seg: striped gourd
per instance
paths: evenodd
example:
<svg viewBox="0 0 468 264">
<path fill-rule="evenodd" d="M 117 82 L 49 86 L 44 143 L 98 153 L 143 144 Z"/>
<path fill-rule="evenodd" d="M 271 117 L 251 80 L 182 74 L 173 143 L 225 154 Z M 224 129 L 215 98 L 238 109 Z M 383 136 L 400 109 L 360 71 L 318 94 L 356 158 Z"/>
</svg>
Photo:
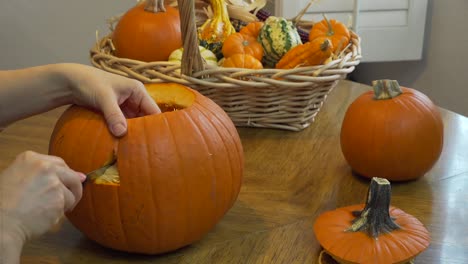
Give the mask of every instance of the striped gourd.
<svg viewBox="0 0 468 264">
<path fill-rule="evenodd" d="M 218 64 L 217 58 L 213 52 L 201 46 L 199 46 L 200 53 L 204 62 L 208 65 L 211 66 L 217 66 Z M 170 62 L 174 62 L 181 63 L 183 51 L 183 47 L 173 51 L 170 55 L 168 61 Z"/>
<path fill-rule="evenodd" d="M 263 60 L 265 65 L 272 67 L 281 59 L 284 54 L 294 47 L 302 43 L 301 39 L 295 26 L 289 21 L 283 18 L 278 17 L 270 16 L 265 22 L 264 26 L 262 28 L 258 37 L 258 41 L 262 44 L 265 54 Z"/>
</svg>

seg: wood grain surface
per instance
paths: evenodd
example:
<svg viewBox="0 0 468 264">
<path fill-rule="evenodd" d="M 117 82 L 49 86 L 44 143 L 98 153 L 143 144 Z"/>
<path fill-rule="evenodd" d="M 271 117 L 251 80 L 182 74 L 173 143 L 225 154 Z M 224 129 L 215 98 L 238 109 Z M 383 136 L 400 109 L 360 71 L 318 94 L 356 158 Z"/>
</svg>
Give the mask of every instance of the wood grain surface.
<svg viewBox="0 0 468 264">
<path fill-rule="evenodd" d="M 238 200 L 218 225 L 199 242 L 171 253 L 157 256 L 147 256 L 128 254 L 107 249 L 87 239 L 66 220 L 57 232 L 56 230 L 24 245 L 22 263 L 232 263 L 315 263 L 321 249 L 312 232 L 313 222 L 320 213 L 339 207 L 364 202 L 369 181 L 352 173 L 341 153 L 339 141 L 340 126 L 348 105 L 359 95 L 371 87 L 348 81 L 341 81 L 329 96 L 324 106 L 312 126 L 300 132 L 292 132 L 271 129 L 239 128 L 245 154 L 246 165 L 243 185 Z M 430 231 L 432 239 L 430 247 L 415 259 L 415 263 L 468 263 L 468 229 L 465 225 L 468 214 L 468 119 L 452 112 L 441 109 L 445 127 L 445 138 L 442 156 L 431 171 L 424 177 L 415 181 L 392 184 L 392 204 L 417 217 Z M 49 138 L 56 120 L 64 107 L 13 124 L 0 134 L 0 170 L 6 168 L 16 155 L 26 150 L 47 153 Z"/>
</svg>

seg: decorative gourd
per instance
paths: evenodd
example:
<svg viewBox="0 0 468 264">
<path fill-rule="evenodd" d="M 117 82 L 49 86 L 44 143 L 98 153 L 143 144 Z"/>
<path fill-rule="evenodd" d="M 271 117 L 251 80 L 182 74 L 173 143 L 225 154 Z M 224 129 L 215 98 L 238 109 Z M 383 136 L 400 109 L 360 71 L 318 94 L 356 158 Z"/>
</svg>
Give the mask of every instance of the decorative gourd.
<svg viewBox="0 0 468 264">
<path fill-rule="evenodd" d="M 314 24 L 309 33 L 309 42 L 316 38 L 322 37 L 326 37 L 330 39 L 332 43 L 333 47 L 333 52 L 338 53 L 347 46 L 350 41 L 351 36 L 348 28 L 344 24 L 339 21 L 333 19 L 329 20 L 325 15 L 324 19 L 318 23 Z"/>
<path fill-rule="evenodd" d="M 329 39 L 321 37 L 323 38 L 317 38 L 310 42 L 304 43 L 306 44 L 301 44 L 288 51 L 276 65 L 276 68 L 281 69 L 289 69 L 302 66 L 311 66 L 323 64 L 325 61 L 331 57 L 333 48 L 331 43 Z"/>
<path fill-rule="evenodd" d="M 112 41 L 115 48 L 115 54 L 117 57 L 133 59 L 147 62 L 156 61 L 166 61 L 173 50 L 182 47 L 179 11 L 171 6 L 164 6 L 164 0 L 149 0 L 144 3 L 138 4 L 123 15 L 117 24 L 112 34 Z"/>
<path fill-rule="evenodd" d="M 393 80 L 379 80 L 373 82 L 374 90 L 365 93 L 358 97 L 348 108 L 343 121 L 341 131 L 341 148 L 344 156 L 353 170 L 359 174 L 368 178 L 377 177 L 387 178 L 392 181 L 402 181 L 414 179 L 422 176 L 431 169 L 440 156 L 443 146 L 443 124 L 441 116 L 437 108 L 427 96 L 416 90 L 399 86 L 398 82 Z"/>
<path fill-rule="evenodd" d="M 208 65 L 213 66 L 217 66 L 218 61 L 214 53 L 207 49 L 201 46 L 199 46 L 200 53 L 204 62 Z M 183 52 L 183 48 L 179 48 L 179 49 L 173 51 L 170 55 L 168 61 L 172 62 L 181 63 Z"/>
<path fill-rule="evenodd" d="M 241 30 L 238 32 L 242 34 L 251 36 L 255 38 L 258 38 L 260 31 L 264 24 L 264 22 L 260 21 L 254 21 L 256 22 L 251 22 L 241 29 Z"/>
<path fill-rule="evenodd" d="M 128 132 L 123 138 L 116 138 L 111 135 L 101 114 L 74 105 L 63 113 L 58 121 L 51 137 L 49 153 L 63 158 L 72 169 L 84 172 L 89 172 L 115 160 L 119 177 L 111 176 L 113 184 L 103 180 L 92 180 L 85 183 L 82 198 L 75 208 L 67 216 L 73 225 L 83 232 L 86 236 L 104 246 L 123 251 L 151 254 L 173 251 L 200 239 L 215 226 L 234 203 L 240 190 L 244 165 L 242 145 L 236 129 L 228 115 L 210 99 L 187 87 L 177 84 L 160 83 L 147 85 L 148 92 L 161 108 L 164 113 L 128 119 Z"/>
<path fill-rule="evenodd" d="M 222 52 L 225 58 L 227 58 L 235 54 L 247 54 L 251 55 L 260 61 L 262 58 L 264 53 L 262 45 L 255 38 L 251 36 L 238 33 L 234 33 L 229 36 L 224 42 L 222 49 Z"/>
<path fill-rule="evenodd" d="M 411 260 L 430 245 L 430 233 L 418 219 L 395 207 L 390 206 L 391 194 L 390 182 L 382 178 L 372 178 L 365 205 L 353 205 L 326 212 L 320 215 L 316 220 L 313 227 L 316 238 L 326 252 L 339 263 L 382 264 L 405 263 Z"/>
<path fill-rule="evenodd" d="M 222 65 L 222 67 L 231 68 L 238 68 L 257 69 L 262 69 L 263 67 L 262 63 L 257 59 L 251 55 L 247 54 L 235 54 L 227 58 L 224 58 Z"/>
<path fill-rule="evenodd" d="M 258 37 L 258 41 L 262 44 L 265 53 L 264 58 L 264 64 L 270 67 L 274 67 L 279 60 L 291 49 L 300 44 L 302 44 L 300 37 L 295 26 L 291 22 L 286 20 L 287 19 L 271 16 L 264 22 L 265 24 L 261 29 Z"/>
<path fill-rule="evenodd" d="M 226 38 L 230 35 L 236 32 L 235 29 L 231 23 L 229 17 L 225 1 L 223 0 L 211 0 L 211 6 L 213 10 L 213 17 L 206 20 L 204 24 L 199 27 L 198 34 L 199 40 L 201 45 L 210 50 L 218 57 L 218 59 L 222 57 L 222 46 Z"/>
</svg>

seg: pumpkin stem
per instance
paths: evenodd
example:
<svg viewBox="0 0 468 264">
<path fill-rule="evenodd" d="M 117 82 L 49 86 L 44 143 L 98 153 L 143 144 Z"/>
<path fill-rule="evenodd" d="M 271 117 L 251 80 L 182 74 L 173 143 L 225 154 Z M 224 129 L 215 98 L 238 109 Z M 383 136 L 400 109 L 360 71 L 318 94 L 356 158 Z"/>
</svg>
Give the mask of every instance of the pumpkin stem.
<svg viewBox="0 0 468 264">
<path fill-rule="evenodd" d="M 380 234 L 389 233 L 400 228 L 390 216 L 390 212 L 391 188 L 390 183 L 387 179 L 374 177 L 371 182 L 368 192 L 365 208 L 361 211 L 352 212 L 357 217 L 352 221 L 352 225 L 345 231 L 350 232 L 356 232 L 360 231 L 365 232 L 372 238 L 377 238 Z"/>
<path fill-rule="evenodd" d="M 161 12 L 166 12 L 166 9 L 164 4 L 164 0 L 147 0 L 146 2 L 145 11 L 156 13 Z"/>
<path fill-rule="evenodd" d="M 333 36 L 335 33 L 332 26 L 330 21 L 325 14 L 322 14 L 328 26 L 328 29 L 327 36 Z"/>
<path fill-rule="evenodd" d="M 323 43 L 320 46 L 320 50 L 324 52 L 328 50 L 330 48 L 331 44 L 330 40 L 329 39 L 325 39 Z"/>
<path fill-rule="evenodd" d="M 373 80 L 372 84 L 374 91 L 374 99 L 379 100 L 384 100 L 393 98 L 398 96 L 403 93 L 402 92 L 398 82 L 395 80 Z"/>
</svg>

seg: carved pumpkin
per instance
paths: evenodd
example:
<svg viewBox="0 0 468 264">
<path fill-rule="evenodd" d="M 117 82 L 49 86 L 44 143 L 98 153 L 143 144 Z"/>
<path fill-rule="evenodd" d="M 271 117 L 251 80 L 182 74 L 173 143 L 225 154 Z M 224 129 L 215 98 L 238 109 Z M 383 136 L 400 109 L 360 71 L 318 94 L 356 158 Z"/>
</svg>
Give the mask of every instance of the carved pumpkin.
<svg viewBox="0 0 468 264">
<path fill-rule="evenodd" d="M 354 205 L 336 209 L 322 214 L 317 218 L 314 224 L 314 232 L 317 239 L 327 253 L 340 263 L 354 263 L 367 264 L 380 263 L 385 264 L 406 263 L 430 246 L 430 236 L 428 231 L 418 219 L 395 207 L 390 206 L 391 192 L 390 182 L 382 178 L 372 178 L 367 198 L 366 205 Z"/>
<path fill-rule="evenodd" d="M 164 5 L 164 0 L 147 0 L 146 3 L 140 3 L 125 13 L 118 22 L 112 35 L 112 41 L 115 47 L 115 55 L 119 57 L 133 59 L 147 62 L 156 61 L 167 61 L 171 52 L 183 46 L 182 45 L 179 11 L 172 7 Z"/>
<path fill-rule="evenodd" d="M 410 88 L 400 87 L 396 81 L 384 80 L 374 81 L 374 91 L 366 92 L 356 99 L 348 108 L 343 121 L 341 131 L 341 148 L 345 158 L 353 170 L 359 174 L 368 178 L 377 177 L 387 178 L 392 181 L 402 181 L 414 179 L 422 176 L 431 169 L 440 156 L 443 146 L 443 124 L 441 116 L 437 108 L 427 96 L 420 92 Z"/>
<path fill-rule="evenodd" d="M 244 165 L 243 150 L 237 131 L 232 122 L 224 111 L 212 101 L 197 92 L 179 84 L 153 84 L 147 86 L 148 91 L 162 109 L 164 113 L 128 119 L 128 132 L 123 138 L 116 138 L 111 135 L 102 116 L 98 113 L 76 106 L 70 107 L 59 119 L 51 137 L 49 153 L 63 158 L 70 167 L 80 172 L 89 172 L 115 160 L 115 166 L 108 169 L 108 174 L 88 181 L 84 185 L 83 197 L 73 211 L 67 214 L 70 221 L 89 238 L 104 246 L 123 251 L 151 254 L 160 253 L 174 250 L 199 240 L 218 222 L 234 203 L 240 190 Z"/>
</svg>

